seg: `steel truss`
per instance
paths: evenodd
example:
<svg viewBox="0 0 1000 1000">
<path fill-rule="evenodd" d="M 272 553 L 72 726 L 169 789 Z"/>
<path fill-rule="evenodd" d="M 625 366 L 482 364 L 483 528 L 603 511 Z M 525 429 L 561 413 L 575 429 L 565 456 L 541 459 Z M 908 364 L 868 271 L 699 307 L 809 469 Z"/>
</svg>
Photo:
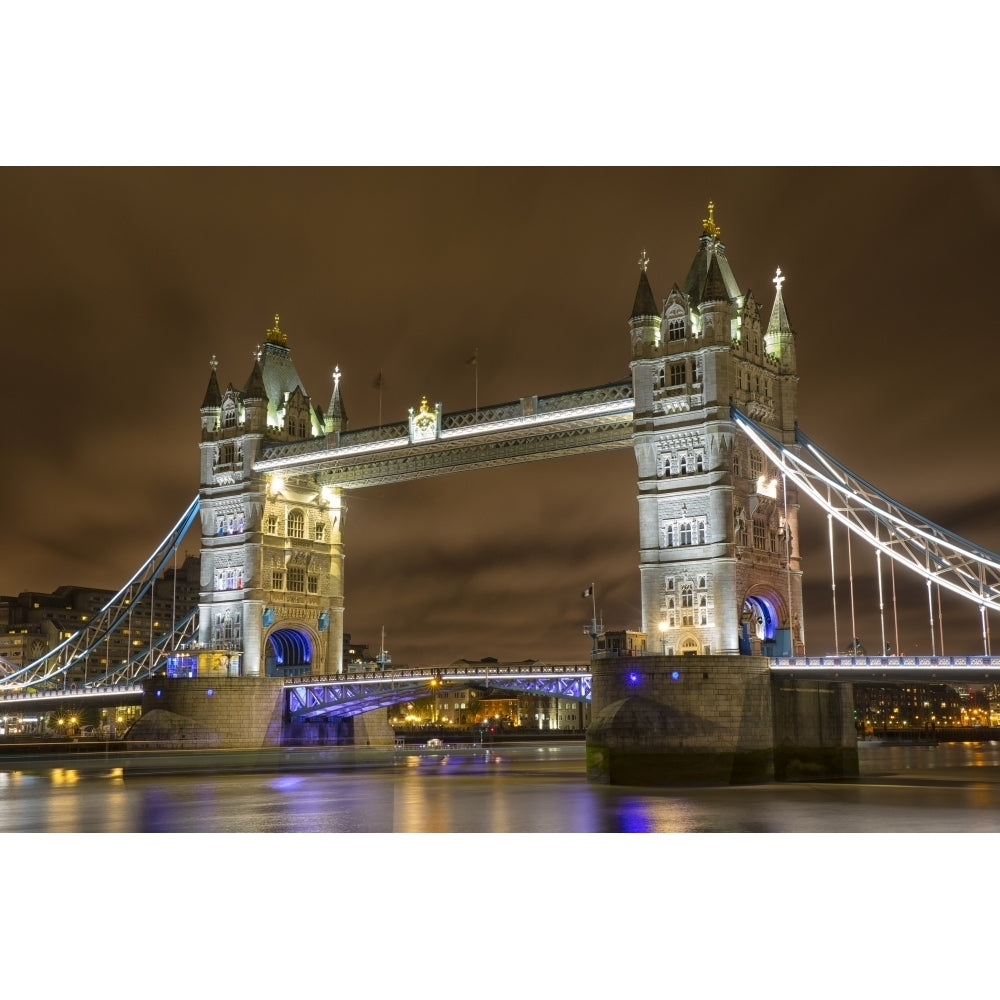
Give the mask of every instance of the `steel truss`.
<svg viewBox="0 0 1000 1000">
<path fill-rule="evenodd" d="M 801 491 L 879 553 L 883 553 L 926 580 L 928 587 L 936 584 L 979 606 L 982 616 L 987 608 L 1000 611 L 1000 556 L 950 532 L 894 500 L 852 472 L 822 449 L 796 427 L 794 449 L 778 441 L 733 405 L 730 414 L 736 424 Z"/>
<path fill-rule="evenodd" d="M 54 687 L 64 679 L 69 670 L 95 653 L 100 654 L 102 646 L 116 630 L 128 621 L 132 608 L 147 595 L 188 532 L 197 516 L 200 502 L 197 495 L 172 529 L 134 575 L 86 626 L 33 662 L 6 676 L 0 681 L 5 689 L 14 690 L 42 686 Z M 197 610 L 164 636 L 123 665 L 85 682 L 87 687 L 138 680 L 151 674 L 168 653 L 167 645 L 187 636 L 197 629 Z"/>
<path fill-rule="evenodd" d="M 420 668 L 411 672 L 396 671 L 386 674 L 379 673 L 356 678 L 337 677 L 289 680 L 286 685 L 287 709 L 290 717 L 297 720 L 347 717 L 407 701 L 430 696 L 440 691 L 473 685 L 522 693 L 589 701 L 591 697 L 591 675 L 589 666 L 539 663 L 531 666 L 502 664 L 483 667 Z"/>
</svg>

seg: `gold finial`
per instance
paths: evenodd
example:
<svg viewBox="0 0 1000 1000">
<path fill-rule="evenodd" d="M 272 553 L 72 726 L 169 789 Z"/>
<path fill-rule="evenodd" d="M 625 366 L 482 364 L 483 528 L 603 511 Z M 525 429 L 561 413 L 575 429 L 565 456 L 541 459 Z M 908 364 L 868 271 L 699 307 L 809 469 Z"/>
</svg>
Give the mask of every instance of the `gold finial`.
<svg viewBox="0 0 1000 1000">
<path fill-rule="evenodd" d="M 647 254 L 645 248 L 643 248 L 641 255 L 637 263 L 640 267 L 643 272 L 645 273 L 650 262 Z"/>
<path fill-rule="evenodd" d="M 282 346 L 286 346 L 287 342 L 287 336 L 280 328 L 279 314 L 275 314 L 274 319 L 274 327 L 266 331 L 268 343 L 272 343 Z"/>
<path fill-rule="evenodd" d="M 721 230 L 716 224 L 714 218 L 714 202 L 710 201 L 708 204 L 708 218 L 702 220 L 703 230 L 703 234 L 711 237 L 718 240 L 721 236 Z"/>
<path fill-rule="evenodd" d="M 424 395 L 422 398 L 420 406 L 420 413 L 423 414 L 429 412 L 429 404 L 426 396 Z"/>
</svg>

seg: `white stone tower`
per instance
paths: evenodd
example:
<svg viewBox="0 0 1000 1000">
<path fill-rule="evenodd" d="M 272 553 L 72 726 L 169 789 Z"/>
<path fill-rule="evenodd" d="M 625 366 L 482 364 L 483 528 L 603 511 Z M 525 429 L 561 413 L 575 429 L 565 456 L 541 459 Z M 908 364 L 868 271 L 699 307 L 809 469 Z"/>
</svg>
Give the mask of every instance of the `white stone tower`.
<svg viewBox="0 0 1000 1000">
<path fill-rule="evenodd" d="M 782 301 L 780 268 L 770 321 L 764 329 L 753 292 L 741 293 L 728 263 L 711 202 L 698 250 L 682 287 L 674 286 L 658 308 L 646 274 L 649 261 L 643 250 L 638 288 L 630 320 L 634 398 L 634 445 L 637 460 L 642 614 L 650 652 L 671 655 L 747 654 L 784 655 L 803 651 L 803 635 L 797 492 L 736 427 L 730 412 L 731 402 L 783 443 L 793 444 L 798 409 L 794 336 Z"/>
<path fill-rule="evenodd" d="M 339 489 L 318 484 L 313 477 L 254 473 L 254 462 L 264 456 L 339 434 L 346 423 L 337 369 L 332 397 L 326 413 L 312 405 L 295 368 L 277 315 L 264 345 L 255 351 L 252 370 L 243 390 L 219 391 L 215 358 L 201 413 L 201 586 L 199 632 L 199 673 L 249 676 L 336 673 L 342 670 L 343 626 L 343 520 L 345 505 Z"/>
</svg>

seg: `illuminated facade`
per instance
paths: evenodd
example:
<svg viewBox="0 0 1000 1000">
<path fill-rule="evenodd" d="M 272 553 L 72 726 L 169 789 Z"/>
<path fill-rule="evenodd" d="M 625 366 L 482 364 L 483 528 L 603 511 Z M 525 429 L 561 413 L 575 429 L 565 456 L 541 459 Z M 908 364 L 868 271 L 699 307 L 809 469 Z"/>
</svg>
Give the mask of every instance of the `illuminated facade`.
<svg viewBox="0 0 1000 1000">
<path fill-rule="evenodd" d="M 760 306 L 751 291 L 741 292 L 732 273 L 710 203 L 697 253 L 682 286 L 675 285 L 658 306 L 647 278 L 648 259 L 643 251 L 638 288 L 630 320 L 634 400 L 634 445 L 638 470 L 642 628 L 648 637 L 649 652 L 667 655 L 758 654 L 786 655 L 803 649 L 797 493 L 735 426 L 729 414 L 731 402 L 782 442 L 793 443 L 797 412 L 795 338 L 782 301 L 780 269 L 769 323 L 763 325 Z"/>
<path fill-rule="evenodd" d="M 278 316 L 265 344 L 256 351 L 252 369 L 242 392 L 231 385 L 221 392 L 214 362 L 201 412 L 201 467 L 200 504 L 202 544 L 198 674 L 249 675 L 339 674 L 343 660 L 343 501 L 339 488 L 318 483 L 314 475 L 254 471 L 254 462 L 289 443 L 329 442 L 346 424 L 337 371 L 327 411 L 314 406 L 296 371 Z"/>
</svg>

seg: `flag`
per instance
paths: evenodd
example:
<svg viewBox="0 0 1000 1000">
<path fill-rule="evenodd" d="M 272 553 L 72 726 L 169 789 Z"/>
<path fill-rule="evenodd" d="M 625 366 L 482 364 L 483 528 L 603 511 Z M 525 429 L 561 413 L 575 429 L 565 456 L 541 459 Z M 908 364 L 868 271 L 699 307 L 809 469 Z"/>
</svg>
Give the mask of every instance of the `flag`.
<svg viewBox="0 0 1000 1000">
<path fill-rule="evenodd" d="M 593 583 L 591 586 L 582 592 L 582 598 L 592 597 L 594 592 Z"/>
<path fill-rule="evenodd" d="M 382 371 L 379 371 L 373 382 L 373 388 L 377 389 L 381 389 L 383 385 L 383 375 Z"/>
<path fill-rule="evenodd" d="M 472 356 L 467 360 L 466 364 L 470 366 L 476 366 L 478 362 L 478 347 Z"/>
</svg>

